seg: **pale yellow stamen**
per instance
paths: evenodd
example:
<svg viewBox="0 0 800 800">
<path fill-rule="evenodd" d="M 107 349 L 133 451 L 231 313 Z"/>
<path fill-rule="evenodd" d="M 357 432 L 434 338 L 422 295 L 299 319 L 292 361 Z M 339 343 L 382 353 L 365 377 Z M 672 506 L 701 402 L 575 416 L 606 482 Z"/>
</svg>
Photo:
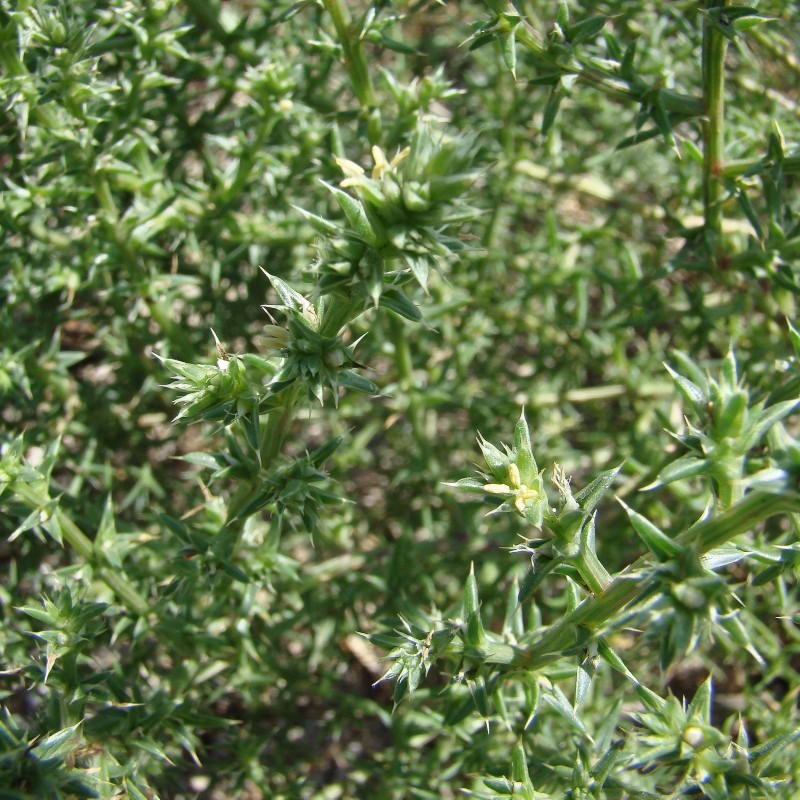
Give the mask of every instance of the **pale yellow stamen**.
<svg viewBox="0 0 800 800">
<path fill-rule="evenodd" d="M 390 167 L 394 168 L 404 159 L 409 155 L 410 151 L 410 147 L 405 147 L 394 157 L 390 163 Z"/>
<path fill-rule="evenodd" d="M 335 161 L 346 177 L 347 180 L 360 177 L 364 174 L 364 169 L 353 161 L 345 158 L 336 158 Z"/>
<path fill-rule="evenodd" d="M 484 491 L 490 494 L 507 495 L 514 495 L 514 506 L 520 513 L 524 513 L 527 507 L 529 501 L 538 501 L 540 494 L 537 490 L 530 488 L 521 482 L 518 466 L 512 463 L 508 468 L 510 485 L 504 484 L 487 484 L 483 486 Z"/>
<path fill-rule="evenodd" d="M 529 488 L 523 484 L 518 489 L 516 493 L 517 495 L 514 504 L 517 509 L 520 513 L 523 513 L 529 500 L 533 500 L 538 499 L 539 493 L 536 491 Z"/>
<path fill-rule="evenodd" d="M 372 147 L 372 154 L 374 162 L 374 167 L 372 171 L 372 178 L 376 180 L 380 179 L 386 169 L 390 166 L 382 149 L 377 145 Z"/>
<path fill-rule="evenodd" d="M 374 180 L 380 180 L 387 170 L 395 168 L 410 152 L 410 148 L 406 147 L 395 155 L 389 163 L 384 152 L 379 146 L 372 146 L 372 154 L 375 165 L 371 175 Z"/>
</svg>

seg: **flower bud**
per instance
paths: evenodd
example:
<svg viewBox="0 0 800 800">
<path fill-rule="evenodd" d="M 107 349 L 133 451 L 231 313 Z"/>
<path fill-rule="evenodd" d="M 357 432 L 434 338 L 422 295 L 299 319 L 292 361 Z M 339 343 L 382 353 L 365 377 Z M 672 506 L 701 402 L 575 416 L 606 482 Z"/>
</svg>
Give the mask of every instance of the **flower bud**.
<svg viewBox="0 0 800 800">
<path fill-rule="evenodd" d="M 684 742 L 694 749 L 696 749 L 703 745 L 705 738 L 703 730 L 697 726 L 690 726 L 685 730 L 682 738 Z"/>
</svg>

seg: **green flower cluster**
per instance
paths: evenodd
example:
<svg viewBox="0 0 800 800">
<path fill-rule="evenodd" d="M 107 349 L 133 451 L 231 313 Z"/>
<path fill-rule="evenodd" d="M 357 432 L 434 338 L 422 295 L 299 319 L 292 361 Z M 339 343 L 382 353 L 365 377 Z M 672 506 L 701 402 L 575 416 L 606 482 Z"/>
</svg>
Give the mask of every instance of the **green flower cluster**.
<svg viewBox="0 0 800 800">
<path fill-rule="evenodd" d="M 796 398 L 770 403 L 771 397 L 753 401 L 739 378 L 736 355 L 731 351 L 722 362 L 719 379 L 707 375 L 690 359 L 682 353 L 675 353 L 682 372 L 667 367 L 692 412 L 693 422 L 687 417 L 685 431 L 672 435 L 687 451 L 664 468 L 650 488 L 666 485 L 678 480 L 700 476 L 710 479 L 715 494 L 723 507 L 727 507 L 743 497 L 746 491 L 753 488 L 778 493 L 785 490 L 790 471 L 795 472 L 795 459 L 791 454 L 792 448 L 787 438 L 784 464 L 771 459 L 761 470 L 752 471 L 748 468 L 747 457 L 770 433 L 773 438 L 781 436 L 780 422 L 799 406 Z M 797 333 L 789 326 L 798 348 Z"/>
<path fill-rule="evenodd" d="M 269 276 L 272 283 L 283 302 L 276 307 L 288 317 L 287 328 L 274 325 L 265 326 L 265 336 L 261 341 L 284 359 L 282 366 L 268 387 L 270 394 L 275 395 L 298 382 L 306 387 L 309 399 L 316 399 L 322 404 L 325 389 L 329 389 L 333 395 L 335 405 L 338 401 L 338 389 L 343 387 L 375 395 L 381 393 L 377 385 L 352 371 L 351 366 L 358 366 L 351 348 L 345 345 L 338 335 L 324 335 L 317 311 L 311 303 L 278 278 Z"/>
<path fill-rule="evenodd" d="M 599 561 L 595 551 L 595 507 L 612 484 L 618 469 L 605 471 L 577 494 L 573 496 L 569 478 L 558 464 L 554 466 L 552 482 L 559 495 L 557 506 L 550 505 L 543 478 L 544 470 L 539 470 L 532 452 L 529 428 L 523 412 L 515 427 L 513 449 L 506 446 L 501 450 L 480 437 L 478 441 L 489 470 L 478 479 L 470 478 L 462 479 L 449 485 L 476 494 L 489 495 L 489 499 L 499 498 L 503 501 L 490 513 L 515 513 L 540 530 L 534 538 L 527 538 L 514 548 L 516 552 L 529 553 L 534 562 L 547 564 L 541 575 L 559 568 L 580 578 L 593 593 L 601 592 L 610 582 L 610 576 Z"/>
<path fill-rule="evenodd" d="M 262 380 L 255 380 L 248 374 L 247 365 L 257 365 L 261 371 L 269 373 L 272 369 L 269 363 L 254 356 L 229 356 L 217 342 L 220 358 L 212 365 L 193 364 L 157 356 L 176 377 L 167 387 L 174 390 L 177 395 L 175 402 L 181 408 L 175 420 L 198 421 L 220 421 L 226 426 L 259 408 L 265 396 Z"/>
<path fill-rule="evenodd" d="M 420 313 L 397 288 L 413 279 L 426 289 L 430 271 L 438 269 L 442 258 L 465 248 L 464 242 L 448 233 L 448 229 L 473 218 L 478 211 L 462 201 L 461 196 L 477 178 L 471 166 L 475 147 L 470 139 L 437 137 L 421 126 L 414 133 L 409 144 L 389 160 L 380 147 L 371 148 L 374 165 L 369 175 L 359 164 L 344 158 L 336 159 L 345 176 L 339 187 L 327 185 L 347 219 L 341 225 L 299 208 L 307 220 L 325 238 L 320 247 L 318 292 L 323 295 L 332 293 L 371 300 L 374 305 L 383 305 L 412 320 L 420 320 Z"/>
</svg>

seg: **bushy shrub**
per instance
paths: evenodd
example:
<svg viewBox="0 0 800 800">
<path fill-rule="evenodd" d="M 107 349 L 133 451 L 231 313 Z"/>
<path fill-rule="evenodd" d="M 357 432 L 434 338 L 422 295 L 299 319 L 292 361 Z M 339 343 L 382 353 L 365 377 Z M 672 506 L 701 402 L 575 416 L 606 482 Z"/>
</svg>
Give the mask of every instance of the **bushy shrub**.
<svg viewBox="0 0 800 800">
<path fill-rule="evenodd" d="M 34 1 L 0 9 L 0 303 L 2 647 L 0 797 L 484 798 L 791 797 L 798 784 L 798 572 L 800 335 L 793 325 L 799 280 L 797 34 L 789 4 L 766 0 L 754 8 L 718 3 L 301 0 L 74 3 Z"/>
</svg>

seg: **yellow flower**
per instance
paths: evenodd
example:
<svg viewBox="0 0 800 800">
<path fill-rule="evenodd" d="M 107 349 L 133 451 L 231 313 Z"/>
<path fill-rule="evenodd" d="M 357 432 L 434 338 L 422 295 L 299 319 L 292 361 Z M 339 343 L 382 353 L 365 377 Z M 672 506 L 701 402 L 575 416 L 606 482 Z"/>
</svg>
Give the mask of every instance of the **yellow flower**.
<svg viewBox="0 0 800 800">
<path fill-rule="evenodd" d="M 400 162 L 410 154 L 410 148 L 406 147 L 395 155 L 392 160 L 388 161 L 383 149 L 376 145 L 371 150 L 374 166 L 371 172 L 371 179 L 376 180 L 382 179 L 386 172 L 395 169 Z M 336 162 L 346 177 L 338 184 L 344 188 L 358 186 L 365 173 L 364 169 L 356 163 L 346 158 L 335 158 Z"/>
<path fill-rule="evenodd" d="M 380 179 L 386 169 L 390 166 L 387 160 L 384 151 L 378 146 L 376 145 L 372 147 L 372 154 L 374 162 L 374 166 L 372 172 L 372 178 L 376 180 Z"/>
<path fill-rule="evenodd" d="M 539 492 L 521 483 L 521 478 L 518 466 L 514 462 L 508 466 L 509 484 L 487 484 L 483 486 L 484 491 L 491 494 L 512 495 L 514 499 L 513 503 L 515 507 L 520 513 L 524 513 L 529 501 L 537 501 L 541 498 Z"/>
<path fill-rule="evenodd" d="M 353 161 L 345 158 L 336 158 L 335 161 L 346 177 L 339 185 L 344 188 L 351 186 L 358 185 L 360 177 L 364 175 L 364 169 Z"/>
<path fill-rule="evenodd" d="M 375 166 L 372 171 L 372 178 L 376 180 L 381 178 L 387 169 L 395 169 L 400 162 L 410 154 L 410 148 L 406 147 L 402 150 L 388 163 L 385 154 L 381 148 L 377 146 L 372 146 L 372 154 Z"/>
</svg>

